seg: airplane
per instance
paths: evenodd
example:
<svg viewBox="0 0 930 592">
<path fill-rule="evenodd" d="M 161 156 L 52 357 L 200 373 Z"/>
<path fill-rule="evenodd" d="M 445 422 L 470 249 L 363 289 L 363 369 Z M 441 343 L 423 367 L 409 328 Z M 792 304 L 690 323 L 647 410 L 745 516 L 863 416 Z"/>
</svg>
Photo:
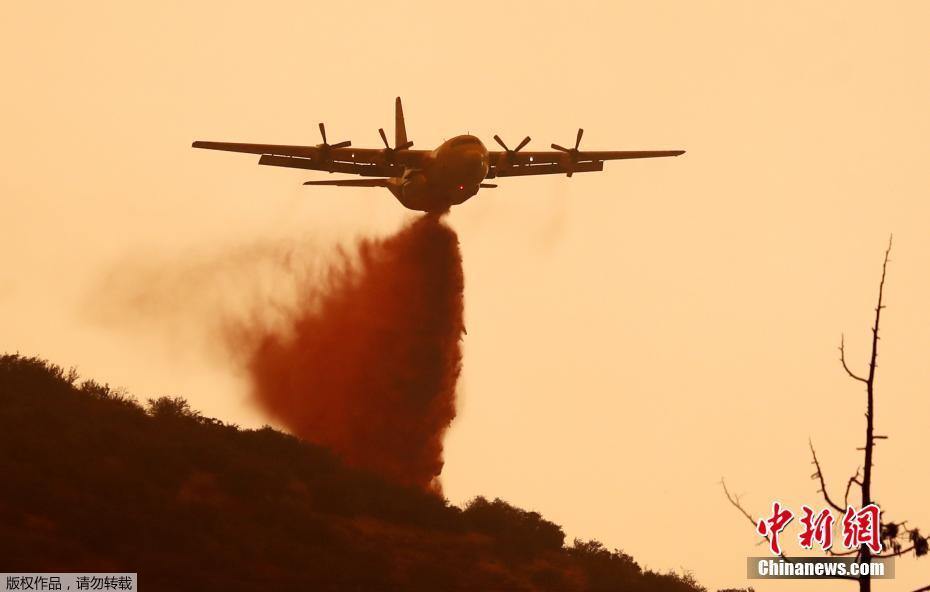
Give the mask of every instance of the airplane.
<svg viewBox="0 0 930 592">
<path fill-rule="evenodd" d="M 470 134 L 457 136 L 446 141 L 434 150 L 411 150 L 413 143 L 407 136 L 401 98 L 397 97 L 395 103 L 395 132 L 394 147 L 390 146 L 383 128 L 378 130 L 385 148 L 352 148 L 350 140 L 328 144 L 324 123 L 318 123 L 323 142 L 314 146 L 304 146 L 196 141 L 191 146 L 197 148 L 259 154 L 258 164 L 352 174 L 371 178 L 307 181 L 303 185 L 353 187 L 385 187 L 408 209 L 426 212 L 444 212 L 476 195 L 481 188 L 494 188 L 498 186 L 484 181 L 501 177 L 565 173 L 569 177 L 578 172 L 602 171 L 604 161 L 611 160 L 678 156 L 685 150 L 637 151 L 579 151 L 583 129 L 578 130 L 574 147 L 568 148 L 553 143 L 548 151 L 521 151 L 532 139 L 526 136 L 514 149 L 509 148 L 497 134 L 492 137 L 504 150 L 489 151 L 478 138 Z"/>
</svg>

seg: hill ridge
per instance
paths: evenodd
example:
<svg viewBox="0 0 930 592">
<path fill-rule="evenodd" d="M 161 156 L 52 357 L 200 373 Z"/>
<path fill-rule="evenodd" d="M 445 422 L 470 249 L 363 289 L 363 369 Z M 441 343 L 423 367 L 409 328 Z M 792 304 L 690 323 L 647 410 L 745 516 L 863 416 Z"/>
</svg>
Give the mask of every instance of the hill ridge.
<svg viewBox="0 0 930 592">
<path fill-rule="evenodd" d="M 79 381 L 78 374 L 36 357 L 5 354 L 0 359 L 0 470 L 4 483 L 0 495 L 0 571 L 136 571 L 147 590 L 257 590 L 275 587 L 310 590 L 608 590 L 690 592 L 705 590 L 689 575 L 643 571 L 632 557 L 594 541 L 577 540 L 565 547 L 563 529 L 534 512 L 519 509 L 500 499 L 475 498 L 462 509 L 420 489 L 400 486 L 344 464 L 327 450 L 267 427 L 249 431 L 199 414 L 181 397 L 150 398 L 144 406 L 125 392 L 91 380 Z"/>
</svg>

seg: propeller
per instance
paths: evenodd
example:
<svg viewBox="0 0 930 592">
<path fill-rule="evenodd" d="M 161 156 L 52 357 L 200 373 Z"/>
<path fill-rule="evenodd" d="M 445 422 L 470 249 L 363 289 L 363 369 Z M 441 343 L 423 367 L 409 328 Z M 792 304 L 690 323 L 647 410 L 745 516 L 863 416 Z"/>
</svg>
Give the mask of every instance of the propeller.
<svg viewBox="0 0 930 592">
<path fill-rule="evenodd" d="M 398 151 L 409 149 L 415 144 L 411 141 L 407 141 L 397 146 L 392 148 L 389 143 L 383 128 L 379 128 L 379 133 L 384 143 L 385 147 L 382 151 L 387 162 L 391 163 L 395 163 L 395 156 Z"/>
<path fill-rule="evenodd" d="M 334 149 L 347 147 L 351 146 L 351 141 L 344 141 L 333 144 L 329 144 L 327 141 L 326 132 L 324 124 L 322 122 L 318 124 L 323 141 L 324 142 L 318 146 L 324 150 Z"/>
<path fill-rule="evenodd" d="M 525 137 L 517 146 L 516 148 L 511 150 L 496 133 L 493 137 L 496 142 L 504 149 L 507 156 L 507 161 L 508 165 L 512 165 L 512 156 L 518 152 L 528 144 L 531 140 L 530 136 Z"/>
<path fill-rule="evenodd" d="M 515 149 L 511 150 L 507 146 L 498 135 L 494 135 L 493 137 L 496 142 L 508 153 L 514 153 L 518 152 L 530 142 L 531 138 L 528 136 L 523 139 L 517 146 Z"/>
<path fill-rule="evenodd" d="M 573 148 L 566 148 L 557 144 L 551 144 L 551 148 L 566 153 L 570 159 L 570 163 L 567 167 L 567 176 L 571 177 L 573 172 L 571 165 L 577 162 L 579 153 L 579 147 L 583 134 L 584 130 L 579 127 L 577 134 L 575 144 Z"/>
</svg>

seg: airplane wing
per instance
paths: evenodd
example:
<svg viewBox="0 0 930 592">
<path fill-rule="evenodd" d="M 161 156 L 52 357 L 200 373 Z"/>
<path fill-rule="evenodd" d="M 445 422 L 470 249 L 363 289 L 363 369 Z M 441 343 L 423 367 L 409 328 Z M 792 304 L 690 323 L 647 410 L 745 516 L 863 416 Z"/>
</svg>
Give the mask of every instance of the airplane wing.
<svg viewBox="0 0 930 592">
<path fill-rule="evenodd" d="M 489 156 L 491 170 L 488 177 L 498 177 L 549 174 L 602 171 L 604 161 L 613 160 L 670 157 L 684 154 L 685 150 L 629 151 L 605 151 L 552 150 L 548 151 L 490 151 Z"/>
<path fill-rule="evenodd" d="M 344 179 L 336 180 L 310 181 L 304 182 L 303 185 L 343 186 L 350 187 L 383 187 L 387 186 L 387 179 L 380 178 L 382 179 Z"/>
<path fill-rule="evenodd" d="M 421 162 L 426 151 L 422 150 L 399 150 L 392 154 L 380 149 L 331 146 L 306 146 L 200 141 L 194 141 L 191 147 L 206 149 L 255 154 L 261 155 L 259 161 L 261 165 L 277 166 L 372 176 L 388 177 L 403 175 L 404 166 L 415 167 Z"/>
<path fill-rule="evenodd" d="M 317 155 L 318 151 L 318 147 L 308 146 L 276 145 L 272 144 L 239 143 L 204 141 L 196 141 L 192 143 L 192 147 L 197 148 L 257 154 L 272 154 L 286 156 L 311 158 Z"/>
</svg>

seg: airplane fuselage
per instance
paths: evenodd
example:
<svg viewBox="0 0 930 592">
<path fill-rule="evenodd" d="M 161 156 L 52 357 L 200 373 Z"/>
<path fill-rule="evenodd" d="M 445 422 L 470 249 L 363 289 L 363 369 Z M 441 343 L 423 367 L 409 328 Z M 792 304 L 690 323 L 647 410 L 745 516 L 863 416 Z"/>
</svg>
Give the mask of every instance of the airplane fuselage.
<svg viewBox="0 0 930 592">
<path fill-rule="evenodd" d="M 489 161 L 488 150 L 477 137 L 470 135 L 461 135 L 448 140 L 430 153 L 419 167 L 406 169 L 403 177 L 395 177 L 388 180 L 387 187 L 404 206 L 410 209 L 428 212 L 440 212 L 448 210 L 451 206 L 460 204 L 476 194 L 489 171 Z"/>
</svg>

